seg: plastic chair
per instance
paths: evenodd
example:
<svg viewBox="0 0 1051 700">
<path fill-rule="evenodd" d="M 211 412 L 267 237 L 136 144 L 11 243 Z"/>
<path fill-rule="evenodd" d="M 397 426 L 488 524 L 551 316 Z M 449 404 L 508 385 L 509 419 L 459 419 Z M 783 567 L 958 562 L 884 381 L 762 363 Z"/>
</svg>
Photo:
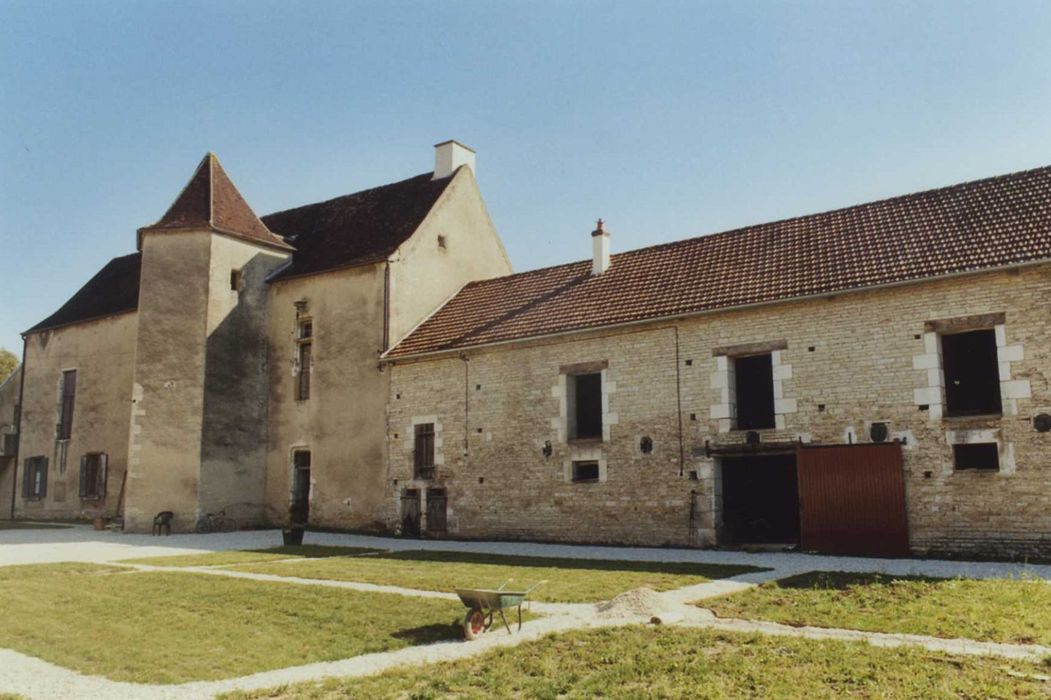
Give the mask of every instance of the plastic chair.
<svg viewBox="0 0 1051 700">
<path fill-rule="evenodd" d="M 169 535 L 171 534 L 171 522 L 174 516 L 173 511 L 162 511 L 157 514 L 153 521 L 153 535 L 158 536 L 162 534 Z"/>
</svg>

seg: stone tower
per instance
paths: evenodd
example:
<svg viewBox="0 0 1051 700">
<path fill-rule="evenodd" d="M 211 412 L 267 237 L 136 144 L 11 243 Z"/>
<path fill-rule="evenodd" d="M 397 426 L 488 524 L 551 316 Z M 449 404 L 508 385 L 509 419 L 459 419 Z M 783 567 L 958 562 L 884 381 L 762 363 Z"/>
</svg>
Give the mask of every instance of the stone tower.
<svg viewBox="0 0 1051 700">
<path fill-rule="evenodd" d="M 138 244 L 142 257 L 125 513 L 127 530 L 148 530 L 156 513 L 172 510 L 174 530 L 190 530 L 209 513 L 222 512 L 242 525 L 263 519 L 268 379 L 266 277 L 289 258 L 292 248 L 266 228 L 242 197 L 213 154 L 207 154 L 166 214 L 156 223 L 138 230 Z"/>
</svg>

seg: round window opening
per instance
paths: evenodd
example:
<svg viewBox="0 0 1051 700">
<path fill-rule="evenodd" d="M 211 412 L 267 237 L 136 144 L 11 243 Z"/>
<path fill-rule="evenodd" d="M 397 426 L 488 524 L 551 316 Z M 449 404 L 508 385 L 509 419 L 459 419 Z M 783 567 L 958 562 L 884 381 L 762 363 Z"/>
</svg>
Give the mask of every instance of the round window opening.
<svg viewBox="0 0 1051 700">
<path fill-rule="evenodd" d="M 640 449 L 643 454 L 651 454 L 653 447 L 653 442 L 651 438 L 645 435 L 640 441 Z"/>
</svg>

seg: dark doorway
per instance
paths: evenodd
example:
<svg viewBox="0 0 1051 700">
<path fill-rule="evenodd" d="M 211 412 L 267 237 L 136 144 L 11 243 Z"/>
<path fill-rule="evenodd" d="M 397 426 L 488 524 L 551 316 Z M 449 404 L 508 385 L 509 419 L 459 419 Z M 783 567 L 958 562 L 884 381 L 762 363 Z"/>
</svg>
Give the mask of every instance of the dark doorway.
<svg viewBox="0 0 1051 700">
<path fill-rule="evenodd" d="M 428 489 L 426 493 L 427 497 L 427 535 L 432 536 L 439 537 L 445 534 L 447 529 L 447 502 L 446 491 L 443 489 Z"/>
<path fill-rule="evenodd" d="M 420 491 L 417 489 L 406 489 L 402 492 L 401 501 L 401 511 L 400 515 L 401 523 L 401 533 L 406 536 L 418 537 L 421 532 L 421 516 Z"/>
<path fill-rule="evenodd" d="M 578 439 L 601 438 L 603 433 L 602 422 L 601 373 L 597 373 L 576 375 L 572 376 L 574 392 L 575 416 L 574 424 L 575 428 L 571 437 Z"/>
<path fill-rule="evenodd" d="M 981 330 L 941 336 L 945 380 L 946 414 L 950 416 L 961 416 L 991 414 L 997 415 L 1002 413 L 998 356 L 994 330 Z"/>
<path fill-rule="evenodd" d="M 774 400 L 772 354 L 753 355 L 733 358 L 736 393 L 737 422 L 736 429 L 743 430 L 771 429 L 775 427 L 775 404 Z"/>
<path fill-rule="evenodd" d="M 723 514 L 723 541 L 728 544 L 797 544 L 799 540 L 799 513 L 797 476 L 795 455 L 758 455 L 722 458 L 721 465 Z"/>
<path fill-rule="evenodd" d="M 293 480 L 291 514 L 292 525 L 305 526 L 309 521 L 309 503 L 310 489 L 311 455 L 310 451 L 304 450 L 298 450 L 293 453 Z"/>
</svg>

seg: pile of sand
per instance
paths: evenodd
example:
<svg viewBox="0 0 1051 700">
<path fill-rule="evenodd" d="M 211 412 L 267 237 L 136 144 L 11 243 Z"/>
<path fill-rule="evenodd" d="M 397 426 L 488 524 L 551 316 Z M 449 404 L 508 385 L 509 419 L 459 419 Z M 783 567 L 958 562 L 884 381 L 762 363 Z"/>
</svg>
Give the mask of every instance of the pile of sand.
<svg viewBox="0 0 1051 700">
<path fill-rule="evenodd" d="M 663 597 L 652 589 L 647 587 L 643 587 L 622 593 L 607 601 L 600 603 L 596 606 L 598 617 L 605 619 L 646 619 L 655 624 L 660 624 L 680 620 L 683 616 L 676 605 L 665 601 Z"/>
</svg>

